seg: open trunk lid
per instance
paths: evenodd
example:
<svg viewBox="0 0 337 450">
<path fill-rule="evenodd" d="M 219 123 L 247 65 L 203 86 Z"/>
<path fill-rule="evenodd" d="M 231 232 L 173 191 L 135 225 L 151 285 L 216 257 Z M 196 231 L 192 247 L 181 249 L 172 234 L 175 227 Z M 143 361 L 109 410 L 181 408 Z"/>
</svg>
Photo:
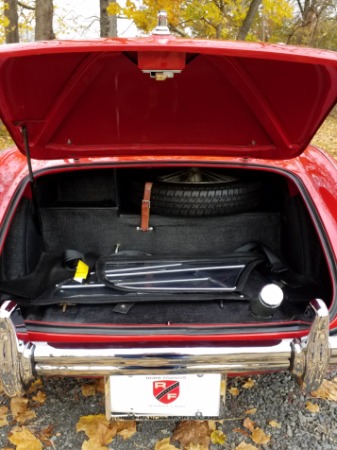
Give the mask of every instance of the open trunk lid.
<svg viewBox="0 0 337 450">
<path fill-rule="evenodd" d="M 179 39 L 171 36 L 153 36 L 142 39 L 111 39 L 81 42 L 54 42 L 4 46 L 0 50 L 0 115 L 21 152 L 29 148 L 32 158 L 47 159 L 131 155 L 228 155 L 259 158 L 286 159 L 299 155 L 306 147 L 337 99 L 337 55 L 331 52 L 286 46 L 202 40 Z M 28 137 L 25 145 L 23 128 Z"/>
</svg>

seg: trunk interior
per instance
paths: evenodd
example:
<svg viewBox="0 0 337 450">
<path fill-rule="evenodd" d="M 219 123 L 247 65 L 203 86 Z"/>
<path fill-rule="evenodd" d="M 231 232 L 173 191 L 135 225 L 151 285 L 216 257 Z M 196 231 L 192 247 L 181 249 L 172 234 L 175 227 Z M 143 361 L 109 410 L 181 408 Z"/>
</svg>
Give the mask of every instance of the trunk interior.
<svg viewBox="0 0 337 450">
<path fill-rule="evenodd" d="M 155 169 L 102 168 L 41 175 L 36 180 L 37 215 L 28 187 L 17 208 L 8 233 L 1 258 L 1 279 L 0 286 L 2 299 L 14 299 L 20 304 L 25 321 L 31 330 L 66 330 L 71 333 L 108 334 L 143 333 L 154 328 L 160 333 L 168 330 L 216 330 L 220 333 L 244 327 L 263 327 L 266 323 L 281 326 L 310 323 L 312 319 L 307 307 L 313 297 L 321 298 L 330 306 L 332 295 L 332 285 L 322 245 L 301 194 L 293 181 L 280 174 L 257 170 L 217 169 L 217 174 L 259 182 L 259 201 L 245 206 L 238 211 L 198 216 L 190 203 L 190 211 L 181 215 L 159 213 L 151 209 L 149 223 L 152 231 L 140 231 L 142 194 L 135 192 L 134 180 L 143 187 L 142 181 L 153 181 L 171 171 Z M 282 290 L 283 300 L 278 306 L 261 303 L 261 290 L 271 284 Z M 91 268 L 87 280 L 74 281 L 76 263 L 80 258 Z"/>
</svg>

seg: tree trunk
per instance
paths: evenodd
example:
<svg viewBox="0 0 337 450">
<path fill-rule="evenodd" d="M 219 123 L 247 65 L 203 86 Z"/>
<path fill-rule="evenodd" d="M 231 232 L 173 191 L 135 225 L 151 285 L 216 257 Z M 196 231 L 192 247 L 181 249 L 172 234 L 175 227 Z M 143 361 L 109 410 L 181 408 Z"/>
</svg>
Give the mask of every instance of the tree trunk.
<svg viewBox="0 0 337 450">
<path fill-rule="evenodd" d="M 108 14 L 106 9 L 109 4 L 109 3 L 116 2 L 116 0 L 100 0 L 100 36 L 103 37 L 117 37 L 117 16 L 115 15 L 110 15 Z"/>
<path fill-rule="evenodd" d="M 9 20 L 9 24 L 5 29 L 5 39 L 6 43 L 15 43 L 19 42 L 18 21 L 18 14 L 17 7 L 18 5 L 17 0 L 8 0 L 6 3 L 7 7 L 5 8 L 4 13 L 5 17 Z"/>
<path fill-rule="evenodd" d="M 250 29 L 259 7 L 262 2 L 262 0 L 252 0 L 249 7 L 248 11 L 237 37 L 237 40 L 245 40 Z"/>
<path fill-rule="evenodd" d="M 36 0 L 35 15 L 36 19 L 35 34 L 35 40 L 51 40 L 56 39 L 53 30 L 53 0 Z"/>
</svg>

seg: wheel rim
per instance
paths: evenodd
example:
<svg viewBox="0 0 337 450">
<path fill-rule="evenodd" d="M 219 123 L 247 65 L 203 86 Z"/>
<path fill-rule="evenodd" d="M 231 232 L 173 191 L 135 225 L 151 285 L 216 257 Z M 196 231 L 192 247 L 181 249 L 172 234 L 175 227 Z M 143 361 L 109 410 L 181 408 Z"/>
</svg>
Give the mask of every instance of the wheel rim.
<svg viewBox="0 0 337 450">
<path fill-rule="evenodd" d="M 179 171 L 173 172 L 169 174 L 158 177 L 158 181 L 166 183 L 193 184 L 210 184 L 229 183 L 237 180 L 235 177 L 217 173 L 210 170 L 195 168 L 188 169 L 184 169 Z"/>
</svg>

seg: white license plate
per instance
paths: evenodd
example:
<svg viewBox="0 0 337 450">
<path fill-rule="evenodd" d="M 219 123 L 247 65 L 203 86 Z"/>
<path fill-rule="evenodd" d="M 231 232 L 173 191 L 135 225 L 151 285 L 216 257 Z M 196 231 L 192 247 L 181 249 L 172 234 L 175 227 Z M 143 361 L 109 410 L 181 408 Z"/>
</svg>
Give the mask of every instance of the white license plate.
<svg viewBox="0 0 337 450">
<path fill-rule="evenodd" d="M 107 417 L 116 416 L 164 416 L 168 417 L 173 416 L 202 418 L 203 417 L 219 417 L 220 410 L 221 374 L 188 374 L 186 375 L 169 375 L 165 376 L 155 375 L 111 376 L 106 379 L 106 411 Z"/>
</svg>

